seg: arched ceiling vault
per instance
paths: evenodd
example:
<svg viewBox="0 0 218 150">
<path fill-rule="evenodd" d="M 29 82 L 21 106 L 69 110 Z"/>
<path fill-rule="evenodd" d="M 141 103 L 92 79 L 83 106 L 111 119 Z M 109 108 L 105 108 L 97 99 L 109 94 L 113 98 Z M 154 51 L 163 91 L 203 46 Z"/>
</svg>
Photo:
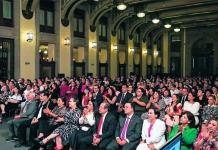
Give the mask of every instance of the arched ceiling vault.
<svg viewBox="0 0 218 150">
<path fill-rule="evenodd" d="M 125 21 L 127 19 L 133 16 L 134 14 L 134 9 L 133 8 L 129 8 L 127 11 L 119 13 L 115 18 L 115 19 L 112 20 L 113 24 L 112 22 L 112 29 L 111 27 L 112 31 L 112 35 L 115 36 L 117 31 L 119 28 L 121 23 Z"/>
</svg>

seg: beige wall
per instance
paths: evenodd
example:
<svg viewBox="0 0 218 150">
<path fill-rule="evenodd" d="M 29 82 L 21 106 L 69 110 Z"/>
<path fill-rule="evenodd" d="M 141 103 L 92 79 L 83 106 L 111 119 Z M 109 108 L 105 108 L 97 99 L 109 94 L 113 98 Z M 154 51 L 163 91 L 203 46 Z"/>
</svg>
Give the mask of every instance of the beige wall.
<svg viewBox="0 0 218 150">
<path fill-rule="evenodd" d="M 28 20 L 23 17 L 22 12 L 20 9 L 20 77 L 31 79 L 34 79 L 36 76 L 35 65 L 36 67 L 36 62 L 34 61 L 36 56 L 36 35 L 35 18 L 35 14 L 34 12 L 33 18 Z M 32 32 L 33 34 L 33 41 L 31 42 L 27 42 L 26 40 L 26 36 L 28 32 Z M 20 4 L 21 6 L 21 2 L 20 0 Z"/>
<path fill-rule="evenodd" d="M 110 64 L 109 66 L 110 70 L 110 74 L 111 78 L 115 78 L 116 77 L 118 73 L 117 74 L 118 70 L 117 68 L 118 66 L 118 62 L 119 64 L 118 57 L 117 59 L 119 53 L 117 43 L 117 36 L 112 36 L 111 34 L 111 40 L 110 38 L 111 43 L 110 48 Z"/>
<path fill-rule="evenodd" d="M 59 73 L 63 73 L 66 75 L 64 76 L 70 77 L 71 75 L 71 59 L 72 61 L 71 54 L 71 46 L 68 46 L 64 45 L 64 39 L 67 37 L 71 37 L 70 34 L 70 24 L 68 27 L 64 27 L 60 22 L 60 46 L 59 51 L 60 51 L 59 53 L 60 59 L 59 63 L 60 61 L 59 68 Z"/>
<path fill-rule="evenodd" d="M 99 52 L 99 63 L 107 63 L 107 49 L 101 49 Z"/>
</svg>

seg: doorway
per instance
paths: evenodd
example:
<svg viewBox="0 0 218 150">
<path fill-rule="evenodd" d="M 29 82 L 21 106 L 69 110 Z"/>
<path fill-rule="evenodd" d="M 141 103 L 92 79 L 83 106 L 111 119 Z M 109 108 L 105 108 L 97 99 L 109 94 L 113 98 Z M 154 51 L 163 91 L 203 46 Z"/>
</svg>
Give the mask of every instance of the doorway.
<svg viewBox="0 0 218 150">
<path fill-rule="evenodd" d="M 198 75 L 205 76 L 212 75 L 213 73 L 214 55 L 214 46 L 213 44 L 210 40 L 203 38 L 195 42 L 192 47 L 192 55 L 191 59 L 192 69 L 192 75 L 194 76 Z"/>
<path fill-rule="evenodd" d="M 14 78 L 14 41 L 13 39 L 1 38 L 0 39 L 0 79 L 1 79 L 5 80 L 10 78 Z"/>
<path fill-rule="evenodd" d="M 39 56 L 40 62 L 39 60 L 40 64 L 39 67 L 40 73 L 40 77 L 54 77 L 55 75 L 55 64 L 56 66 L 55 62 L 54 58 L 55 58 L 54 54 L 55 50 L 55 46 L 54 44 L 50 44 L 42 43 L 44 44 L 40 44 L 39 51 Z"/>
</svg>

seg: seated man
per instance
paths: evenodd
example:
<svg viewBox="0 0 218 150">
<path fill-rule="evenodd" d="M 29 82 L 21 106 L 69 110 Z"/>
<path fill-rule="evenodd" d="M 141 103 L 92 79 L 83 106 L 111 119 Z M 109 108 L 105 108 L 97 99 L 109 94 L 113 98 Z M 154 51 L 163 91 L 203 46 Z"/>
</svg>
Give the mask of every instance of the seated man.
<svg viewBox="0 0 218 150">
<path fill-rule="evenodd" d="M 136 115 L 135 116 L 134 111 L 133 104 L 129 102 L 128 101 L 125 105 L 124 110 L 126 116 L 125 118 L 123 117 L 120 118 L 117 126 L 115 134 L 116 140 L 114 140 L 105 148 L 108 150 L 116 150 L 120 149 L 125 150 L 131 150 L 136 149 L 136 147 L 138 144 L 140 140 L 142 124 L 142 120 Z"/>
<path fill-rule="evenodd" d="M 19 128 L 20 124 L 25 123 L 23 122 L 27 122 L 31 120 L 32 120 L 33 117 L 36 110 L 37 104 L 37 102 L 35 100 L 35 93 L 33 92 L 29 92 L 27 96 L 27 99 L 24 106 L 22 107 L 19 115 L 15 115 L 14 119 L 10 120 L 7 122 L 11 136 L 11 137 L 5 140 L 10 141 L 15 139 L 15 132 L 14 127 L 15 127 Z M 18 141 L 21 143 L 15 145 L 17 145 L 16 148 L 19 144 L 19 146 L 23 145 L 25 141 Z"/>
<path fill-rule="evenodd" d="M 109 105 L 110 104 L 102 102 L 104 103 L 101 103 L 99 109 L 100 117 L 96 117 L 96 122 L 93 135 L 84 137 L 85 138 L 78 139 L 78 142 L 80 150 L 86 150 L 92 147 L 92 145 L 97 149 L 101 150 L 105 149 L 105 148 L 113 138 L 115 130 L 116 124 L 116 120 L 114 116 L 110 113 L 108 111 Z"/>
</svg>

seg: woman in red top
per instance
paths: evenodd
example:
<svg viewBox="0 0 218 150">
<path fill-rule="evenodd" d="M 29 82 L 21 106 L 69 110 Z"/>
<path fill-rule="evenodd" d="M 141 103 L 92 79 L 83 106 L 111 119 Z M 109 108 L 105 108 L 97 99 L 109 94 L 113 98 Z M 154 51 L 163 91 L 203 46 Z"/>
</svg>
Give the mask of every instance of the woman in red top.
<svg viewBox="0 0 218 150">
<path fill-rule="evenodd" d="M 84 92 L 82 99 L 82 107 L 86 107 L 88 105 L 89 97 L 89 90 L 87 89 L 85 89 Z"/>
</svg>

